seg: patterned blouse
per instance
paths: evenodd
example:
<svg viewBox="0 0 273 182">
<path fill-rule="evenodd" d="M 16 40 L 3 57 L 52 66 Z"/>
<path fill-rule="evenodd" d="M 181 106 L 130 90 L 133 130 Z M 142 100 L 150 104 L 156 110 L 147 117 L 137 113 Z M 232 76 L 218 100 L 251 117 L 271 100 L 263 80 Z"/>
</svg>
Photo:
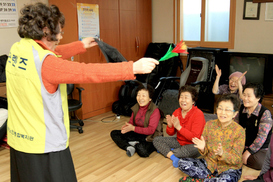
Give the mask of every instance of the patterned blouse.
<svg viewBox="0 0 273 182">
<path fill-rule="evenodd" d="M 238 123 L 234 122 L 223 128 L 221 124 L 217 118 L 216 120 L 212 120 L 207 122 L 204 129 L 202 136 L 204 137 L 206 144 L 205 149 L 203 154 L 199 149 L 199 151 L 204 157 L 207 163 L 207 168 L 213 173 L 217 169 L 219 174 L 230 169 L 239 169 L 243 166 L 242 157 L 242 153 L 244 149 L 245 139 L 245 131 Z M 223 155 L 220 157 L 213 152 L 217 149 L 219 143 L 221 143 L 223 150 Z"/>
<path fill-rule="evenodd" d="M 271 130 L 273 122 L 272 119 L 271 114 L 269 110 L 266 110 L 263 114 L 260 120 L 259 128 L 257 136 L 253 143 L 249 146 L 249 149 L 254 153 L 255 153 L 260 150 L 267 138 L 268 134 Z M 253 115 L 258 116 L 262 105 L 259 103 L 258 105 L 252 113 Z M 239 123 L 239 114 L 237 114 L 234 120 L 235 120 L 235 122 Z M 248 112 L 247 108 L 244 108 L 242 112 L 243 113 L 248 113 Z M 247 117 L 249 118 L 251 115 L 248 114 Z"/>
<path fill-rule="evenodd" d="M 217 93 L 215 94 L 217 95 L 230 94 L 231 93 L 230 90 L 229 85 L 225 84 L 221 85 L 220 85 Z M 236 95 L 239 99 L 241 103 L 242 105 L 243 103 L 242 99 L 241 99 L 239 94 L 239 90 L 238 89 L 233 93 L 232 94 Z"/>
<path fill-rule="evenodd" d="M 228 94 L 231 93 L 229 87 L 229 85 L 225 84 L 219 86 L 217 94 L 222 94 L 220 95 L 224 94 Z M 238 89 L 237 91 L 232 94 L 236 94 L 238 97 L 239 95 Z"/>
</svg>

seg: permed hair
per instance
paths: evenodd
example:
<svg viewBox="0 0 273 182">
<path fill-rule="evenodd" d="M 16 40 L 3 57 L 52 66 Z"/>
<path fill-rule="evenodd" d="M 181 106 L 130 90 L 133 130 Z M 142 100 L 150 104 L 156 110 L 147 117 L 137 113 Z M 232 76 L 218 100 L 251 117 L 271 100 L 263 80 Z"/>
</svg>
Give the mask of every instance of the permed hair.
<svg viewBox="0 0 273 182">
<path fill-rule="evenodd" d="M 56 35 L 60 33 L 60 29 L 59 24 L 61 25 L 61 28 L 63 28 L 65 23 L 65 19 L 64 15 L 60 12 L 58 7 L 54 5 L 48 6 L 42 3 L 37 3 L 35 4 L 25 5 L 25 7 L 21 9 L 20 13 L 21 13 L 19 20 L 18 33 L 21 38 L 30 38 L 36 40 L 41 40 L 43 36 L 47 37 L 48 42 L 49 41 L 57 41 Z M 48 34 L 44 34 L 43 30 L 46 26 L 49 29 L 50 33 Z"/>
<path fill-rule="evenodd" d="M 189 92 L 191 95 L 193 101 L 196 102 L 198 98 L 198 92 L 196 88 L 188 85 L 184 85 L 186 86 L 182 86 L 179 90 L 178 99 L 179 100 L 181 93 L 185 92 Z"/>
<path fill-rule="evenodd" d="M 219 103 L 223 101 L 231 101 L 233 105 L 234 110 L 237 111 L 239 110 L 241 103 L 237 95 L 233 94 L 224 94 L 220 96 L 217 102 L 217 108 L 219 104 Z"/>
</svg>

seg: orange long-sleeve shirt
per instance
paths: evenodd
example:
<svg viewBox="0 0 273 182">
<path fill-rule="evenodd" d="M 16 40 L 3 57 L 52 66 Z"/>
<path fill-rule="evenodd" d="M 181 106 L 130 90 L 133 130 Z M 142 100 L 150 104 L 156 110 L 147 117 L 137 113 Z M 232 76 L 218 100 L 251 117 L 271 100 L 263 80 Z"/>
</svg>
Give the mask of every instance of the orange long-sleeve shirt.
<svg viewBox="0 0 273 182">
<path fill-rule="evenodd" d="M 42 67 L 42 80 L 45 87 L 49 93 L 54 93 L 57 89 L 59 84 L 64 83 L 95 83 L 108 82 L 120 80 L 130 80 L 135 79 L 133 72 L 133 61 L 117 63 L 89 63 L 89 64 L 70 61 L 66 60 L 66 59 L 79 54 L 86 52 L 86 50 L 82 42 L 78 41 L 63 45 L 60 45 L 56 47 L 55 51 L 50 50 L 43 42 L 39 40 L 34 40 L 43 48 L 49 50 L 53 52 L 57 55 L 61 55 L 61 57 L 56 57 L 52 55 L 47 56 L 44 61 Z"/>
</svg>

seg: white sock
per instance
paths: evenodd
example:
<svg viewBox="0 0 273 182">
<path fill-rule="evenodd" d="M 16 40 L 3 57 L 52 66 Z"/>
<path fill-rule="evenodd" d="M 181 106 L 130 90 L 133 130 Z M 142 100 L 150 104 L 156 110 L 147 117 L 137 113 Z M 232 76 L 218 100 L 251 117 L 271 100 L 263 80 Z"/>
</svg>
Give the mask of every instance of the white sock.
<svg viewBox="0 0 273 182">
<path fill-rule="evenodd" d="M 132 146 L 134 146 L 138 143 L 140 142 L 138 141 L 129 141 L 128 143 Z"/>
<path fill-rule="evenodd" d="M 129 146 L 128 148 L 127 146 L 126 153 L 129 157 L 133 156 L 135 152 L 135 148 L 133 146 Z"/>
</svg>

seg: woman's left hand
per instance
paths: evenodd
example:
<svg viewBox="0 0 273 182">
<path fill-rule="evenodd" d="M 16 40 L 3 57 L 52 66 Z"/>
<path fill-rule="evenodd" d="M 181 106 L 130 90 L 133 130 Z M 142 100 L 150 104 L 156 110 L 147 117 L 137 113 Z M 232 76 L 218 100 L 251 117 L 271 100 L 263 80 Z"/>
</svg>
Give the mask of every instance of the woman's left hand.
<svg viewBox="0 0 273 182">
<path fill-rule="evenodd" d="M 133 125 L 129 123 L 125 123 L 125 124 L 122 128 L 121 133 L 123 134 L 128 132 L 133 131 L 135 130 L 135 126 L 133 126 Z"/>
<path fill-rule="evenodd" d="M 221 157 L 223 154 L 223 149 L 221 143 L 219 143 L 217 148 L 218 149 L 214 150 L 216 156 L 217 155 Z"/>
<path fill-rule="evenodd" d="M 173 125 L 178 131 L 181 130 L 182 126 L 180 125 L 180 121 L 179 120 L 177 116 L 176 118 L 173 114 L 172 117 Z"/>
<path fill-rule="evenodd" d="M 249 175 L 245 175 L 247 176 L 243 176 L 243 179 L 248 180 L 252 180 L 257 179 L 257 176 Z"/>
</svg>

